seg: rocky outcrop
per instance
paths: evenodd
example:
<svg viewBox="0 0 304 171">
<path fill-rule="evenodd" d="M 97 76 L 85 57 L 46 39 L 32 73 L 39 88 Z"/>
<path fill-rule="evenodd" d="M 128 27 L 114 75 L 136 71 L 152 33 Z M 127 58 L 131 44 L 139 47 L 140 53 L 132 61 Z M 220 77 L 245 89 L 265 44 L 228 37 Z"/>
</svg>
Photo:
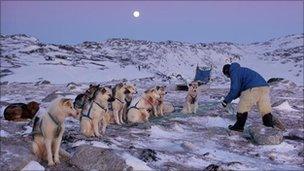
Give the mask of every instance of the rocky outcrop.
<svg viewBox="0 0 304 171">
<path fill-rule="evenodd" d="M 253 142 L 259 145 L 276 145 L 282 143 L 283 139 L 283 133 L 280 131 L 274 128 L 268 127 L 266 127 L 262 125 L 252 125 L 248 127 L 245 129 L 249 129 L 244 131 L 245 135 L 247 133 Z"/>
<path fill-rule="evenodd" d="M 116 153 L 115 151 L 116 150 L 99 148 L 87 145 L 83 145 L 76 148 L 76 150 L 70 161 L 71 164 L 76 166 L 81 169 L 86 170 L 132 170 L 132 167 L 128 166 L 123 158 Z"/>
</svg>

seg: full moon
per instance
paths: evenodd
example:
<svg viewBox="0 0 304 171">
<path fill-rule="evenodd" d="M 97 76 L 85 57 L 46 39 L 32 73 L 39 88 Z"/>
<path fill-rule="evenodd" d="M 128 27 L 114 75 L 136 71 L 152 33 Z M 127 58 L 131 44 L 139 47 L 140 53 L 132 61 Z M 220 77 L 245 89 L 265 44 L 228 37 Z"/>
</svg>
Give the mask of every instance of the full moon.
<svg viewBox="0 0 304 171">
<path fill-rule="evenodd" d="M 136 18 L 140 16 L 140 15 L 139 11 L 134 11 L 133 14 L 134 17 Z"/>
</svg>

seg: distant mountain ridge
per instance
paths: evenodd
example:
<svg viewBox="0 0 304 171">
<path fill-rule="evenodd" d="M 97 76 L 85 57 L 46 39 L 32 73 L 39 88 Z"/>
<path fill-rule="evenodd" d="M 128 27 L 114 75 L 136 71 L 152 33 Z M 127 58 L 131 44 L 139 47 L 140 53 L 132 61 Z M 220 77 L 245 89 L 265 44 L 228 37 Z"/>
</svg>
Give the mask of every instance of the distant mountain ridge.
<svg viewBox="0 0 304 171">
<path fill-rule="evenodd" d="M 22 34 L 16 35 L 1 35 L 1 75 L 3 80 L 16 81 L 14 73 L 22 77 L 20 68 L 27 67 L 27 71 L 35 65 L 39 67 L 46 66 L 51 66 L 70 67 L 65 69 L 88 68 L 94 68 L 98 71 L 106 71 L 110 69 L 118 72 L 127 72 L 122 68 L 129 67 L 137 68 L 139 73 L 145 71 L 146 75 L 159 76 L 168 79 L 174 78 L 179 74 L 188 79 L 193 78 L 196 65 L 205 66 L 213 67 L 213 79 L 218 80 L 223 79 L 221 73 L 221 67 L 226 63 L 234 61 L 238 61 L 244 66 L 251 67 L 259 71 L 265 78 L 276 77 L 286 77 L 299 84 L 303 84 L 304 34 L 295 34 L 277 38 L 262 42 L 247 44 L 238 44 L 226 42 L 210 43 L 198 43 L 194 44 L 175 41 L 156 42 L 141 40 L 135 40 L 115 38 L 100 42 L 85 42 L 75 45 L 64 45 L 46 44 L 33 37 Z M 129 71 L 135 72 L 135 68 Z M 43 75 L 40 77 L 48 77 Z M 66 76 L 63 73 L 62 77 Z"/>
</svg>

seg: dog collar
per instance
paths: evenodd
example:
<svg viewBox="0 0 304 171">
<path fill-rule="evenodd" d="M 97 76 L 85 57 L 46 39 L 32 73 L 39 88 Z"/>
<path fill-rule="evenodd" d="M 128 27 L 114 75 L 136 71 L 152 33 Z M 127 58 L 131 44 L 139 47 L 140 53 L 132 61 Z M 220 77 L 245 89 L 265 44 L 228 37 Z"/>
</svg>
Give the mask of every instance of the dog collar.
<svg viewBox="0 0 304 171">
<path fill-rule="evenodd" d="M 47 112 L 47 113 L 53 122 L 56 124 L 57 128 L 55 134 L 56 139 L 58 137 L 60 133 L 62 128 L 61 123 L 57 120 L 59 119 L 56 119 L 53 115 L 52 117 L 51 113 Z"/>
</svg>

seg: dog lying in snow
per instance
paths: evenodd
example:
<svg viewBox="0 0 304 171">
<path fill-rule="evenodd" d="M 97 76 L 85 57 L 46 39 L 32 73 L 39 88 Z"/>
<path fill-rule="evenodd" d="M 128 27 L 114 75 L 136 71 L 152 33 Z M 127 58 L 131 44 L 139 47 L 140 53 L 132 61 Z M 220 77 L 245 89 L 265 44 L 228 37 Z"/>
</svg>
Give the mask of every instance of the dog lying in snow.
<svg viewBox="0 0 304 171">
<path fill-rule="evenodd" d="M 60 163 L 59 156 L 59 152 L 63 133 L 65 128 L 64 123 L 65 118 L 71 116 L 75 118 L 78 117 L 78 112 L 74 108 L 73 103 L 71 99 L 62 98 L 58 98 L 53 101 L 50 106 L 47 112 L 43 115 L 35 118 L 33 128 L 33 138 L 32 149 L 34 154 L 38 157 L 44 160 L 48 160 L 48 165 L 51 166 L 56 163 Z"/>
<path fill-rule="evenodd" d="M 130 106 L 127 113 L 128 121 L 132 123 L 142 123 L 148 121 L 150 115 L 148 111 L 149 109 L 153 109 L 153 112 L 157 113 L 156 112 L 155 104 L 157 100 L 158 99 L 160 98 L 159 94 L 156 89 L 157 88 L 153 88 L 146 90 L 144 93 L 135 104 L 131 104 L 131 108 Z"/>
<path fill-rule="evenodd" d="M 90 137 L 95 136 L 100 137 L 101 135 L 99 131 L 99 127 L 102 122 L 102 133 L 105 134 L 106 128 L 108 124 L 109 124 L 111 120 L 111 116 L 108 109 L 108 102 L 110 102 L 114 100 L 112 96 L 112 91 L 110 88 L 106 87 L 99 87 L 94 93 L 94 95 L 91 100 L 84 104 L 82 110 L 80 121 L 81 133 L 88 137 Z"/>
<path fill-rule="evenodd" d="M 182 113 L 187 114 L 196 113 L 197 111 L 198 105 L 198 101 L 199 91 L 200 91 L 199 87 L 202 83 L 198 81 L 192 81 L 188 86 L 188 93 L 186 97 L 186 101 L 183 107 L 182 112 Z"/>
<path fill-rule="evenodd" d="M 14 103 L 7 106 L 4 111 L 4 118 L 7 120 L 18 121 L 22 121 L 28 119 L 33 119 L 37 112 L 38 112 L 39 108 L 39 103 L 32 101 L 27 104 L 21 103 Z"/>
</svg>

